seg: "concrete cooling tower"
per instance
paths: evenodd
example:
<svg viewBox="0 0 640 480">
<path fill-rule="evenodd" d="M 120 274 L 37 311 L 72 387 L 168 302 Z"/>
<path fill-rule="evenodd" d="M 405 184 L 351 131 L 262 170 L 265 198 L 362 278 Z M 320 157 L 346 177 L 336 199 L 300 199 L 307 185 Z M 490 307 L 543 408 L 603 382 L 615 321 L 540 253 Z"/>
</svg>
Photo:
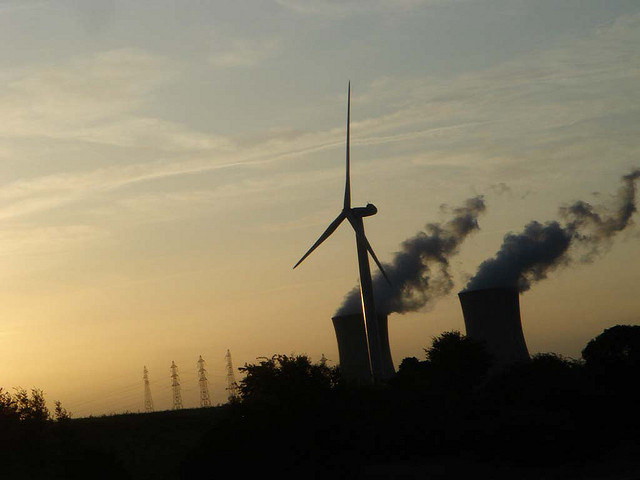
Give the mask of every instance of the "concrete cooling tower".
<svg viewBox="0 0 640 480">
<path fill-rule="evenodd" d="M 372 379 L 368 348 L 363 315 L 361 313 L 333 317 L 332 319 L 337 338 L 339 354 L 339 362 L 343 377 L 347 380 L 362 384 L 370 384 Z M 383 373 L 385 378 L 389 378 L 395 374 L 390 350 L 388 332 L 388 320 L 386 315 L 378 315 L 378 320 L 383 366 Z"/>
<path fill-rule="evenodd" d="M 460 292 L 459 297 L 463 313 L 467 337 L 485 342 L 487 349 L 494 357 L 494 366 L 499 367 L 516 362 L 529 360 L 529 355 L 522 330 L 519 303 L 519 294 L 517 290 L 501 288 L 486 289 Z"/>
</svg>

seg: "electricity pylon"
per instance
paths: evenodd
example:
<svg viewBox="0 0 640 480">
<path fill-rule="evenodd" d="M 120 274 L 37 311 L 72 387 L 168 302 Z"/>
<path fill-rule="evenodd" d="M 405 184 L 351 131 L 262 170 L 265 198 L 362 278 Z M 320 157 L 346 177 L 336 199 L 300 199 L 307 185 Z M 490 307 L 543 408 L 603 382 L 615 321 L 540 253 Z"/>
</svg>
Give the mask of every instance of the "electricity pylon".
<svg viewBox="0 0 640 480">
<path fill-rule="evenodd" d="M 153 402 L 151 394 L 150 385 L 149 381 L 148 370 L 145 365 L 143 370 L 144 390 L 144 402 L 145 412 L 153 412 L 154 410 Z"/>
<path fill-rule="evenodd" d="M 180 383 L 178 372 L 178 368 L 174 361 L 172 361 L 171 368 L 170 366 L 172 383 L 171 383 L 173 395 L 173 410 L 178 410 L 183 408 Z"/>
<path fill-rule="evenodd" d="M 198 375 L 200 391 L 200 407 L 211 407 L 211 402 L 208 389 L 208 384 L 206 376 L 206 370 L 204 367 L 205 362 L 201 356 L 199 356 L 198 365 Z"/>
<path fill-rule="evenodd" d="M 230 351 L 228 349 L 225 356 L 226 364 L 226 377 L 227 383 L 228 399 L 230 403 L 238 399 L 238 389 L 234 373 Z"/>
</svg>

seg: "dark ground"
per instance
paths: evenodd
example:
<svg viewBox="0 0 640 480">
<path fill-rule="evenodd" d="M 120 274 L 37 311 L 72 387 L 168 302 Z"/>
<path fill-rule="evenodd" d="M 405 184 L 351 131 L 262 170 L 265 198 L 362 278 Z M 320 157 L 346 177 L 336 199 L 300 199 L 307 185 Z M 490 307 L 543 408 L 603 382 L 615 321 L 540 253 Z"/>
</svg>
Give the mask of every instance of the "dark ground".
<svg viewBox="0 0 640 480">
<path fill-rule="evenodd" d="M 0 410 L 0 477 L 31 479 L 217 479 L 226 474 L 234 478 L 357 479 L 524 479 L 640 480 L 640 326 L 610 328 L 586 346 L 581 362 L 545 353 L 501 370 L 493 370 L 485 352 L 456 332 L 442 334 L 427 353 L 427 360 L 404 359 L 395 377 L 383 385 L 359 387 L 342 383 L 338 371 L 321 364 L 314 365 L 304 356 L 276 356 L 241 370 L 246 374 L 239 386 L 243 401 L 221 407 L 73 419 L 18 419 Z"/>
<path fill-rule="evenodd" d="M 618 411 L 592 415 L 597 401 L 575 416 L 559 412 L 542 415 L 535 411 L 505 411 L 455 408 L 448 412 L 421 411 L 429 405 L 398 404 L 382 409 L 371 409 L 371 399 L 351 398 L 348 405 L 317 404 L 318 410 L 267 411 L 239 406 L 85 418 L 50 424 L 43 430 L 4 447 L 3 478 L 50 479 L 174 479 L 217 478 L 226 473 L 243 479 L 258 473 L 261 477 L 293 478 L 452 479 L 469 477 L 477 479 L 556 479 L 621 480 L 640 479 L 640 448 L 636 405 L 621 405 Z M 631 407 L 637 417 L 627 418 L 627 407 Z M 599 407 L 608 408 L 613 406 L 606 400 Z M 417 409 L 423 413 L 423 419 L 416 418 Z"/>
</svg>

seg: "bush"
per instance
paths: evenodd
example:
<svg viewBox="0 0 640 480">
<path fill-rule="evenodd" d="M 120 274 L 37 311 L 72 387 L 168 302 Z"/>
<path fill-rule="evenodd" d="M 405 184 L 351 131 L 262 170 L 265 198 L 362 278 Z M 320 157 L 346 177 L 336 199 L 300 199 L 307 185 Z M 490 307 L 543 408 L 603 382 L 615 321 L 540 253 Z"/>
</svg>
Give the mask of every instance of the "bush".
<svg viewBox="0 0 640 480">
<path fill-rule="evenodd" d="M 541 353 L 533 356 L 530 362 L 515 363 L 491 378 L 487 385 L 485 390 L 498 405 L 515 405 L 539 408 L 551 411 L 567 408 L 576 402 L 576 396 L 582 393 L 583 389 L 581 371 L 582 365 L 578 362 L 554 353 Z"/>
<path fill-rule="evenodd" d="M 337 385 L 339 376 L 337 368 L 328 366 L 325 359 L 314 365 L 306 355 L 295 355 L 274 355 L 270 358 L 264 357 L 259 358 L 260 362 L 256 364 L 246 364 L 238 369 L 246 375 L 239 383 L 238 388 L 243 402 L 253 402 L 276 405 L 281 404 L 306 404 L 331 390 Z"/>
<path fill-rule="evenodd" d="M 63 408 L 60 401 L 56 401 L 54 415 L 52 416 L 46 405 L 43 391 L 34 387 L 29 395 L 26 389 L 16 386 L 14 395 L 0 388 L 0 418 L 22 421 L 33 421 L 42 422 L 50 420 L 65 420 L 71 418 L 71 413 Z"/>
<path fill-rule="evenodd" d="M 617 325 L 603 331 L 603 333 L 591 340 L 582 351 L 582 356 L 587 366 L 591 368 L 609 368 L 613 367 L 618 368 L 636 368 L 640 367 L 640 326 L 630 325 Z"/>
<path fill-rule="evenodd" d="M 402 362 L 392 384 L 400 388 L 450 396 L 461 397 L 468 394 L 478 385 L 482 382 L 491 365 L 491 356 L 485 349 L 484 344 L 463 335 L 458 331 L 450 331 L 433 338 L 432 346 L 425 350 L 426 361 L 418 361 L 415 357 L 405 358 Z"/>
<path fill-rule="evenodd" d="M 603 393 L 612 392 L 628 392 L 633 398 L 637 396 L 636 385 L 638 376 L 640 372 L 640 326 L 628 325 L 618 325 L 605 329 L 601 334 L 590 341 L 583 350 L 582 354 L 588 374 L 594 383 L 596 389 Z"/>
</svg>

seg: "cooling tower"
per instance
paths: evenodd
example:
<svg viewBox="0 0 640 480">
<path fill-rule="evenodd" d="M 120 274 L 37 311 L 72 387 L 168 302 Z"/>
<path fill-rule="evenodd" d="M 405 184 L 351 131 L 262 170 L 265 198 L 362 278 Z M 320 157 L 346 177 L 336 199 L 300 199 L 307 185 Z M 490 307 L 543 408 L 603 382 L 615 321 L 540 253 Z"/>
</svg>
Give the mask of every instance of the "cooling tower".
<svg viewBox="0 0 640 480">
<path fill-rule="evenodd" d="M 372 380 L 368 349 L 363 314 L 351 314 L 338 316 L 332 318 L 338 344 L 340 368 L 345 379 L 361 384 L 369 384 Z M 389 345 L 387 316 L 379 315 L 378 317 L 383 365 L 383 373 L 385 378 L 389 378 L 395 374 Z"/>
<path fill-rule="evenodd" d="M 378 314 L 379 333 L 380 337 L 381 346 L 382 364 L 384 379 L 388 379 L 395 375 L 395 370 L 393 364 L 390 348 L 388 329 L 388 316 Z"/>
<path fill-rule="evenodd" d="M 499 367 L 515 362 L 529 360 L 529 355 L 522 330 L 519 305 L 519 294 L 517 290 L 501 288 L 486 289 L 460 292 L 459 297 L 463 313 L 467 337 L 477 340 L 484 341 L 488 350 L 494 357 L 494 366 Z"/>
<path fill-rule="evenodd" d="M 371 373 L 365 328 L 362 314 L 334 316 L 332 319 L 337 338 L 339 354 L 339 362 L 342 376 L 346 380 L 362 384 L 366 384 L 371 382 Z"/>
</svg>

